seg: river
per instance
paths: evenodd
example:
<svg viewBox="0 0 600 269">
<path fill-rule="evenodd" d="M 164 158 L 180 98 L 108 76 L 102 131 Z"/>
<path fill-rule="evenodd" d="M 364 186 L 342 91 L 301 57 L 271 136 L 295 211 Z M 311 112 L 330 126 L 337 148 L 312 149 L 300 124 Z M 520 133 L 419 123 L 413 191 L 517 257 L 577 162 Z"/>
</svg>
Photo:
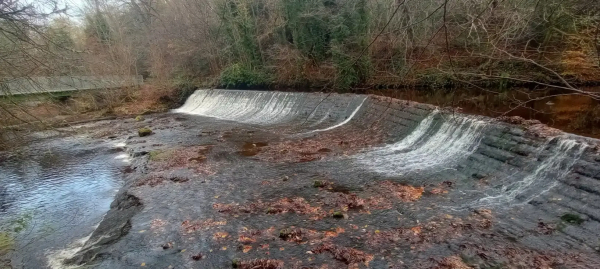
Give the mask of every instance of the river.
<svg viewBox="0 0 600 269">
<path fill-rule="evenodd" d="M 0 161 L 0 247 L 5 257 L 4 266 L 10 265 L 14 268 L 43 268 L 50 267 L 51 260 L 65 249 L 73 246 L 78 240 L 90 234 L 108 210 L 115 194 L 121 185 L 121 171 L 127 161 L 124 154 L 111 142 L 97 144 L 93 141 L 86 141 L 76 138 L 59 138 L 42 141 L 9 156 L 4 156 Z"/>
</svg>

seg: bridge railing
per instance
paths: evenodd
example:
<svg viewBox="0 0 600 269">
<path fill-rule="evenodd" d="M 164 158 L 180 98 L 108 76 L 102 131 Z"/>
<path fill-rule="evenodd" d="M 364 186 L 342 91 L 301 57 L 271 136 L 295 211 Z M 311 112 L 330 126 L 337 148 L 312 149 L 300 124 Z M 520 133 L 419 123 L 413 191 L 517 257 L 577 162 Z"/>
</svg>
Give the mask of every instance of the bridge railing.
<svg viewBox="0 0 600 269">
<path fill-rule="evenodd" d="M 45 77 L 32 77 L 22 78 L 0 79 L 0 96 L 33 94 L 57 92 L 63 92 L 84 90 L 105 89 L 138 86 L 143 84 L 143 79 L 140 74 L 139 76 L 67 76 Z"/>
</svg>

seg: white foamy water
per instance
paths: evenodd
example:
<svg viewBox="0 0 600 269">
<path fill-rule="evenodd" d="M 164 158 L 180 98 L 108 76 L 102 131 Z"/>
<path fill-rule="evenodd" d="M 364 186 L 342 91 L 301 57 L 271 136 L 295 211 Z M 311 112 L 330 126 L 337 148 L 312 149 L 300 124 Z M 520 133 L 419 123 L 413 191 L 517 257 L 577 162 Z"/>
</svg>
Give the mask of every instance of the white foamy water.
<svg viewBox="0 0 600 269">
<path fill-rule="evenodd" d="M 91 234 L 83 238 L 78 239 L 67 247 L 68 248 L 58 250 L 50 251 L 46 253 L 46 257 L 48 262 L 48 266 L 52 269 L 71 269 L 80 268 L 83 266 L 73 265 L 68 265 L 64 264 L 64 261 L 75 256 L 75 255 L 79 251 L 84 247 L 86 242 L 91 238 L 92 234 Z M 94 229 L 97 228 L 97 224 Z"/>
<path fill-rule="evenodd" d="M 349 116 L 343 121 L 332 126 L 322 129 L 313 130 L 307 133 L 309 133 L 322 132 L 332 130 L 342 126 L 346 124 L 352 120 L 361 108 L 367 98 L 365 97 L 361 102 L 354 110 L 351 114 L 350 116 Z"/>
<path fill-rule="evenodd" d="M 258 125 L 271 125 L 285 123 L 295 120 L 301 120 L 309 124 L 308 128 L 314 128 L 325 123 L 328 119 L 335 120 L 341 115 L 349 115 L 343 121 L 332 123 L 333 125 L 327 128 L 316 130 L 314 132 L 328 131 L 344 125 L 351 121 L 361 108 L 367 98 L 363 96 L 343 97 L 348 102 L 346 108 L 338 111 L 334 109 L 332 105 L 323 104 L 321 99 L 313 98 L 303 93 L 271 92 L 224 90 L 199 90 L 190 96 L 183 106 L 172 112 L 197 115 Z M 343 114 L 332 112 L 345 112 Z"/>
<path fill-rule="evenodd" d="M 293 117 L 298 111 L 295 107 L 302 103 L 301 96 L 295 93 L 272 92 L 236 91 L 206 90 L 199 90 L 190 96 L 184 105 L 180 108 L 174 111 L 175 112 L 212 117 L 225 120 L 230 120 L 262 125 L 269 124 L 274 124 L 282 122 Z"/>
<path fill-rule="evenodd" d="M 536 197 L 547 192 L 558 185 L 559 179 L 564 178 L 571 170 L 573 166 L 580 158 L 588 145 L 572 139 L 559 137 L 549 139 L 540 149 L 538 155 L 543 152 L 553 140 L 558 140 L 557 145 L 549 149 L 550 154 L 545 160 L 541 162 L 533 172 L 521 179 L 513 177 L 498 179 L 506 183 L 500 188 L 491 190 L 486 197 L 480 199 L 468 205 L 471 207 L 478 207 L 499 205 L 512 204 L 523 204 L 527 203 Z"/>
<path fill-rule="evenodd" d="M 471 154 L 479 146 L 482 130 L 486 126 L 486 122 L 473 118 L 460 116 L 454 117 L 440 118 L 440 114 L 437 110 L 430 113 L 410 134 L 400 141 L 356 156 L 354 160 L 366 169 L 389 176 L 396 176 L 411 173 L 429 172 L 442 169 L 452 168 L 457 163 Z"/>
</svg>

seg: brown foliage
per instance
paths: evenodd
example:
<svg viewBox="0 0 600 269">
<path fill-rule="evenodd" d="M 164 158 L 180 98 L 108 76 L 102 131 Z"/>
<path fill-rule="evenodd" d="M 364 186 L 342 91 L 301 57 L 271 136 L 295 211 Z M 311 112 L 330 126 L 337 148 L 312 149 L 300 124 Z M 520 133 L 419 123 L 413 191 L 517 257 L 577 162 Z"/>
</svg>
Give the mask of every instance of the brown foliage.
<svg viewBox="0 0 600 269">
<path fill-rule="evenodd" d="M 346 264 L 352 264 L 365 263 L 366 265 L 373 259 L 373 255 L 364 252 L 356 249 L 344 247 L 337 246 L 333 244 L 329 243 L 325 243 L 313 249 L 312 252 L 318 254 L 327 252 L 331 254 L 335 259 Z"/>
<path fill-rule="evenodd" d="M 358 130 L 353 128 L 340 132 L 336 131 L 320 133 L 312 137 L 299 140 L 289 140 L 271 144 L 263 148 L 261 152 L 257 155 L 260 159 L 273 162 L 308 162 L 322 159 L 330 155 L 348 155 L 373 145 L 381 143 L 383 136 L 379 128 L 375 127 L 367 130 Z"/>
<path fill-rule="evenodd" d="M 279 260 L 267 259 L 254 259 L 256 260 L 244 261 L 240 261 L 236 263 L 237 265 L 233 268 L 248 269 L 283 269 L 284 267 L 284 262 Z"/>
</svg>

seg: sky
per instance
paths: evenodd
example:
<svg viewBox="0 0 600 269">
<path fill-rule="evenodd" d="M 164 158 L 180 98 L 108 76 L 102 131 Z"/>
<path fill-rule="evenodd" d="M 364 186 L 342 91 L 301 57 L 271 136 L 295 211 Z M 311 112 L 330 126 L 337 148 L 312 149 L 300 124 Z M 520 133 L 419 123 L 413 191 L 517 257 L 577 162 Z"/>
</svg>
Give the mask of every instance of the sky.
<svg viewBox="0 0 600 269">
<path fill-rule="evenodd" d="M 82 9 L 86 6 L 87 2 L 87 0 L 63 0 L 61 1 L 69 7 L 68 14 L 68 15 L 72 16 L 76 16 L 80 14 Z"/>
</svg>

